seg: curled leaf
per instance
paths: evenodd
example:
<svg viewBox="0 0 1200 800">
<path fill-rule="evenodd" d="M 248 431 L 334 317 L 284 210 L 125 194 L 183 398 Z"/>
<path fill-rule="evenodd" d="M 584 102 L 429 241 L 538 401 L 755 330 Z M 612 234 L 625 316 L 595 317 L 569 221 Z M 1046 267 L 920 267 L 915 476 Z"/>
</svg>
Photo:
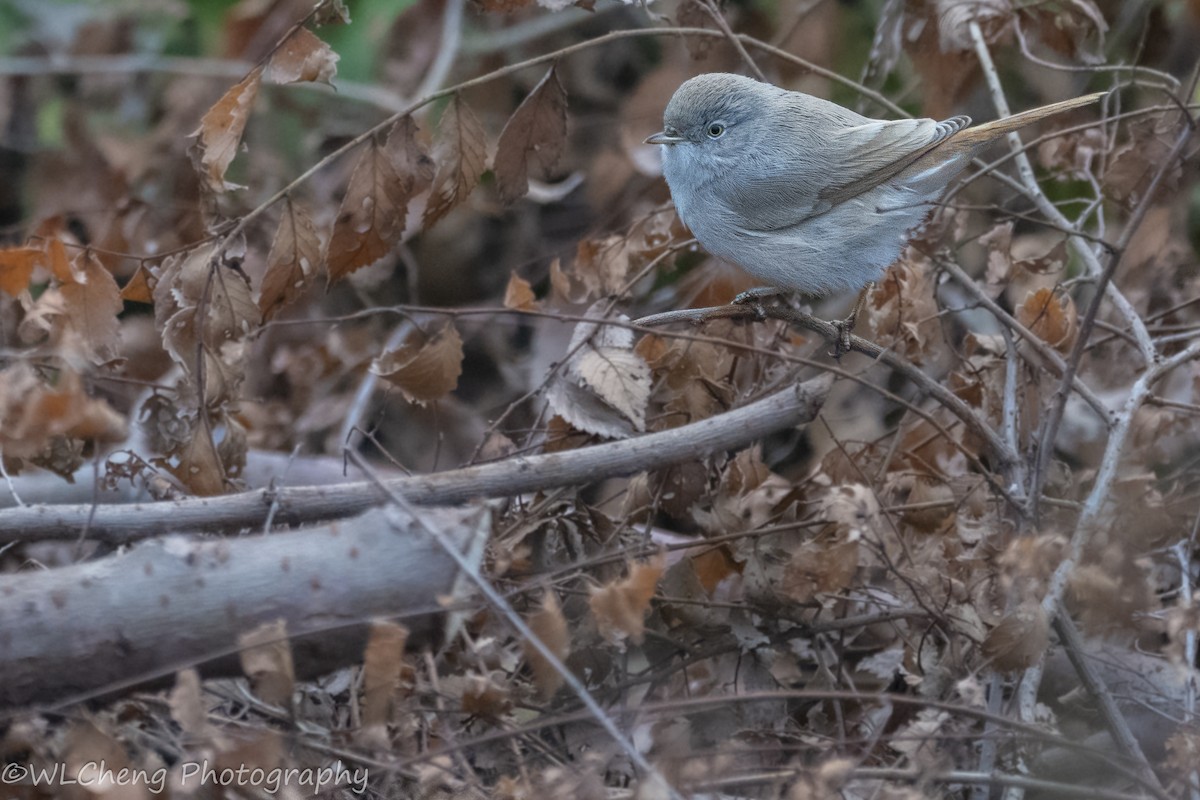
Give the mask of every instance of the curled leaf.
<svg viewBox="0 0 1200 800">
<path fill-rule="evenodd" d="M 259 66 L 240 82 L 228 90 L 216 104 L 209 109 L 202 118 L 200 126 L 192 135 L 198 139 L 191 152 L 194 164 L 210 191 L 219 192 L 242 187 L 225 181 L 226 171 L 236 155 L 262 79 L 263 69 Z"/>
<path fill-rule="evenodd" d="M 372 371 L 398 387 L 409 402 L 421 404 L 438 399 L 455 389 L 462 371 L 463 351 L 461 338 L 452 323 L 428 337 L 416 330 L 401 346 L 380 356 L 371 367 Z"/>
<path fill-rule="evenodd" d="M 650 562 L 633 564 L 630 569 L 628 577 L 600 588 L 591 590 L 589 604 L 601 635 L 616 643 L 621 643 L 627 638 L 635 644 L 640 644 L 644 635 L 645 623 L 644 618 L 666 564 L 665 558 L 661 553 Z"/>
<path fill-rule="evenodd" d="M 337 72 L 337 63 L 340 57 L 322 40 L 306 28 L 298 28 L 273 54 L 267 66 L 265 77 L 270 82 L 280 84 L 299 82 L 318 82 L 330 85 Z"/>
<path fill-rule="evenodd" d="M 395 123 L 384 145 L 373 140 L 360 157 L 352 174 L 335 223 L 329 244 L 327 258 L 328 280 L 332 284 L 387 255 L 403 235 L 408 201 L 428 184 L 430 169 L 428 160 L 415 138 L 416 124 L 409 116 Z"/>
<path fill-rule="evenodd" d="M 547 400 L 552 410 L 580 430 L 612 438 L 623 438 L 645 430 L 645 417 L 651 386 L 651 373 L 646 361 L 633 348 L 633 334 L 628 328 L 591 322 L 583 322 L 576 326 L 568 350 L 571 355 L 547 393 Z M 598 304 L 589 309 L 589 315 L 600 311 Z M 628 319 L 622 315 L 616 318 L 623 321 Z"/>
<path fill-rule="evenodd" d="M 541 607 L 528 621 L 529 627 L 542 643 L 562 662 L 570 652 L 570 631 L 554 591 L 547 590 Z M 525 656 L 529 662 L 539 693 L 544 700 L 550 699 L 563 684 L 563 676 L 530 642 L 524 642 Z"/>
<path fill-rule="evenodd" d="M 1078 334 L 1078 321 L 1076 308 L 1070 296 L 1064 292 L 1057 292 L 1052 288 L 1042 288 L 1028 294 L 1025 300 L 1016 310 L 1016 316 L 1019 322 L 1048 344 L 1063 353 L 1070 351 Z"/>
</svg>

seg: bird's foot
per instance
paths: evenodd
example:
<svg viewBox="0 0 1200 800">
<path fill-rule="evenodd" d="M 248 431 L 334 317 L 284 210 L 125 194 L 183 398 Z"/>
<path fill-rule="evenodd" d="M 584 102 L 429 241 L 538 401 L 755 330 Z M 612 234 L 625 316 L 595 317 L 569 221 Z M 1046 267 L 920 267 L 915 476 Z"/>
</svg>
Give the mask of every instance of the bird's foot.
<svg viewBox="0 0 1200 800">
<path fill-rule="evenodd" d="M 760 304 L 764 299 L 773 298 L 781 298 L 786 295 L 786 291 L 773 287 L 764 286 L 749 289 L 741 292 L 733 299 L 732 304 L 737 305 Z"/>
<path fill-rule="evenodd" d="M 784 299 L 788 293 L 778 288 L 764 286 L 749 289 L 741 292 L 733 299 L 732 304 L 752 307 L 760 321 L 766 319 L 766 314 L 763 301 L 769 299 Z"/>
<path fill-rule="evenodd" d="M 837 331 L 838 335 L 834 345 L 834 350 L 830 355 L 839 360 L 843 354 L 850 352 L 852 348 L 851 335 L 859 316 L 876 284 L 872 281 L 867 283 L 860 292 L 854 306 L 849 314 L 845 319 L 833 321 L 832 324 Z"/>
</svg>

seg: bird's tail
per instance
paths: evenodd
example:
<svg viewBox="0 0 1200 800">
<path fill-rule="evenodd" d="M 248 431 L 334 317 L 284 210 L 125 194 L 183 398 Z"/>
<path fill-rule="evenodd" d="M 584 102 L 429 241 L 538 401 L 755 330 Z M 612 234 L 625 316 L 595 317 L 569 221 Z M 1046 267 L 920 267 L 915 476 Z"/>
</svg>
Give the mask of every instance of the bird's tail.
<svg viewBox="0 0 1200 800">
<path fill-rule="evenodd" d="M 1099 92 L 1050 104 L 970 128 L 962 132 L 955 139 L 968 140 L 975 144 L 982 144 L 1051 116 L 1092 103 L 1109 93 Z M 968 144 L 966 140 L 961 143 Z"/>
</svg>

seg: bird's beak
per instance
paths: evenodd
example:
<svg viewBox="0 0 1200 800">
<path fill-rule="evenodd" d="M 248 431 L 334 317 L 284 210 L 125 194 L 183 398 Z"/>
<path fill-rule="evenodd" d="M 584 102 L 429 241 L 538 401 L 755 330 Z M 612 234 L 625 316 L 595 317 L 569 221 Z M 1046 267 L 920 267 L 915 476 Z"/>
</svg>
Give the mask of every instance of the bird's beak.
<svg viewBox="0 0 1200 800">
<path fill-rule="evenodd" d="M 674 145 L 686 141 L 685 137 L 672 133 L 666 131 L 662 131 L 649 137 L 644 140 L 644 144 L 659 145 Z"/>
</svg>

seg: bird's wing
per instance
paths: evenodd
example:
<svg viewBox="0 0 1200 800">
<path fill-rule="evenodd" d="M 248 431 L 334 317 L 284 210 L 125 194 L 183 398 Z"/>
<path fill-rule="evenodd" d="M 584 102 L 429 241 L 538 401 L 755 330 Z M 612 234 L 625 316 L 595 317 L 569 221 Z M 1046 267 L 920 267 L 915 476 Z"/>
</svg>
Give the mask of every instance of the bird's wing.
<svg viewBox="0 0 1200 800">
<path fill-rule="evenodd" d="M 924 155 L 937 147 L 970 124 L 970 117 L 957 116 L 940 122 L 928 119 L 877 121 L 839 131 L 836 135 L 836 146 L 832 147 L 841 157 L 829 174 L 835 180 L 820 193 L 820 198 L 832 205 L 845 202 L 891 179 Z"/>
<path fill-rule="evenodd" d="M 846 117 L 834 121 L 833 133 L 807 147 L 775 152 L 771 169 L 760 169 L 734 189 L 728 205 L 737 210 L 740 225 L 749 230 L 768 231 L 791 227 L 862 194 L 894 177 L 921 157 L 970 124 L 970 118 L 962 116 L 939 122 L 932 119 L 886 121 L 866 119 L 845 111 Z"/>
</svg>

